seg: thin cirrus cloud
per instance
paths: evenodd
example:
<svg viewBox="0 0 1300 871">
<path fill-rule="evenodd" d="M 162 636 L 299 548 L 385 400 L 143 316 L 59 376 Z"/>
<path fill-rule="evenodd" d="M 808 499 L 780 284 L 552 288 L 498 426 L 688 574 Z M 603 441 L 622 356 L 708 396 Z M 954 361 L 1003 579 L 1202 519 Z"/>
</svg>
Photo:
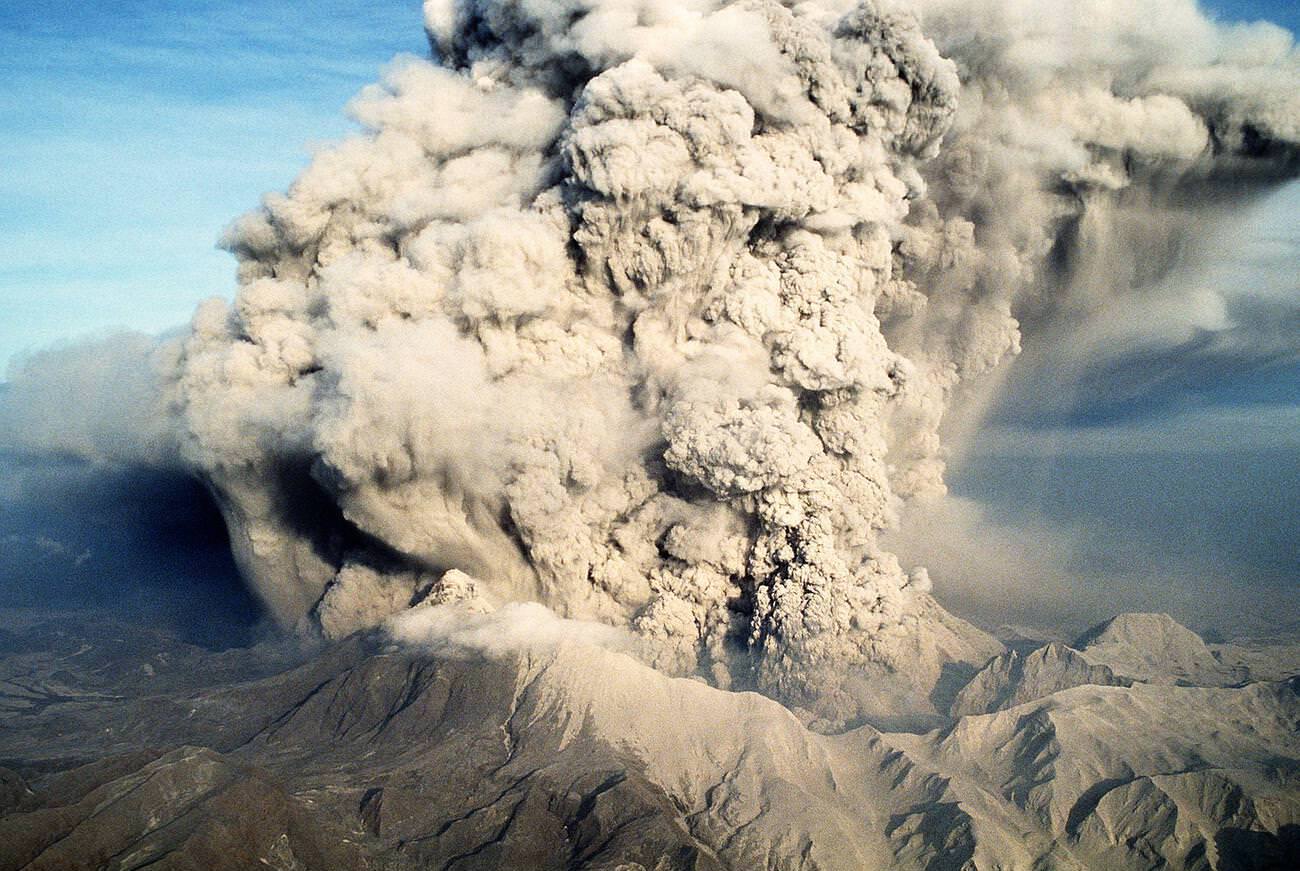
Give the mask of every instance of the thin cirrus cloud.
<svg viewBox="0 0 1300 871">
<path fill-rule="evenodd" d="M 1300 405 L 1259 403 L 1247 406 L 1214 406 L 1184 410 L 1165 417 L 1145 418 L 1088 426 L 1064 426 L 1036 429 L 990 428 L 967 449 L 972 456 L 1012 457 L 1049 457 L 1063 455 L 1080 456 L 1209 455 L 1218 453 L 1278 450 L 1300 451 Z"/>
<path fill-rule="evenodd" d="M 1044 443 L 1061 443 L 1060 432 L 1077 432 L 1070 449 L 1096 451 L 1101 443 L 1113 454 L 1121 444 L 1142 452 L 1223 449 L 1235 441 L 1259 448 L 1265 439 L 1278 446 L 1295 446 L 1290 433 L 1271 422 L 1292 417 L 1300 406 L 1300 279 L 1294 265 L 1300 261 L 1300 232 L 1293 219 L 1300 206 L 1300 184 L 1293 183 L 1269 198 L 1229 214 L 1208 245 L 1181 268 L 1140 293 L 1119 294 L 1050 341 L 1029 346 L 1013 366 L 986 424 L 981 452 L 1026 449 L 1042 454 Z M 1221 438 L 1224 420 L 1233 420 L 1232 439 Z M 1204 439 L 1195 436 L 1200 420 L 1205 428 Z"/>
</svg>

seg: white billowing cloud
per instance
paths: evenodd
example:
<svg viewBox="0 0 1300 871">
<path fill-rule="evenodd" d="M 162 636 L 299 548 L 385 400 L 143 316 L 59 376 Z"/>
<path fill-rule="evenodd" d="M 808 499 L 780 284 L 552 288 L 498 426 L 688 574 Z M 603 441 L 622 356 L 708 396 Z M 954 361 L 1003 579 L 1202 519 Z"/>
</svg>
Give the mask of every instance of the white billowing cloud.
<svg viewBox="0 0 1300 871">
<path fill-rule="evenodd" d="M 925 632 L 926 586 L 880 544 L 906 498 L 943 492 L 940 427 L 955 398 L 1035 335 L 1049 335 L 1110 306 L 1167 309 L 1160 321 L 1203 330 L 1229 323 L 1217 296 L 1152 291 L 1231 187 L 1254 186 L 1289 172 L 1297 63 L 1270 32 L 1220 30 L 1183 0 L 1162 0 L 1156 13 L 1116 0 L 1047 8 L 1014 0 L 926 0 L 916 5 L 748 2 L 438 2 L 425 7 L 440 63 L 404 60 L 353 106 L 370 133 L 323 154 L 292 188 L 234 226 L 228 242 L 241 259 L 242 290 L 232 310 L 205 309 L 175 371 L 187 455 L 220 495 L 248 576 L 287 623 L 311 617 L 334 635 L 419 599 L 423 586 L 467 572 L 493 605 L 537 599 L 566 617 L 636 627 L 662 668 L 748 683 L 849 716 L 837 677 L 846 666 L 904 668 L 892 635 Z M 380 582 L 356 567 L 394 565 Z M 1210 94 L 1198 69 L 1228 82 Z"/>
<path fill-rule="evenodd" d="M 284 623 L 310 619 L 333 635 L 370 622 L 462 572 L 474 576 L 483 599 L 497 606 L 538 599 L 567 617 L 630 626 L 657 642 L 651 656 L 665 668 L 748 679 L 737 645 L 768 650 L 765 683 L 798 689 L 832 661 L 871 659 L 868 627 L 898 624 L 923 592 L 873 540 L 893 515 L 882 408 L 904 388 L 907 362 L 889 349 L 873 310 L 894 283 L 891 242 L 924 184 L 917 171 L 945 131 L 960 83 L 907 15 L 795 13 L 775 3 L 632 6 L 613 2 L 565 9 L 527 2 L 428 10 L 443 66 L 406 60 L 358 99 L 352 111 L 373 132 L 321 155 L 290 190 L 232 227 L 228 245 L 241 257 L 241 291 L 232 309 L 203 309 L 175 374 L 186 456 L 218 493 L 243 570 Z M 807 665 L 781 653 L 798 647 Z"/>
<path fill-rule="evenodd" d="M 389 637 L 402 643 L 424 647 L 441 656 L 464 657 L 478 655 L 494 660 L 517 653 L 547 652 L 568 644 L 627 650 L 633 643 L 632 636 L 624 630 L 598 622 L 562 618 L 538 602 L 519 602 L 485 613 L 466 610 L 455 605 L 443 605 L 419 607 L 397 613 L 387 619 L 383 626 Z"/>
<path fill-rule="evenodd" d="M 844 675 L 886 671 L 928 689 L 942 658 L 911 655 L 926 646 L 955 657 L 984 655 L 983 640 L 959 636 L 939 618 L 923 572 L 909 572 L 880 540 L 909 498 L 942 494 L 945 451 L 938 433 L 955 402 L 1025 344 L 1087 322 L 1091 313 L 1149 295 L 1230 199 L 1282 179 L 1295 170 L 1297 57 L 1272 31 L 1221 30 L 1203 18 L 1190 0 L 1101 0 L 1055 5 L 1008 0 L 817 1 L 790 6 L 770 0 L 434 0 L 425 11 L 438 62 L 403 60 L 352 106 L 369 132 L 322 153 L 291 188 L 233 225 L 225 241 L 240 260 L 238 298 L 203 305 L 162 389 L 185 462 L 209 484 L 225 514 L 239 565 L 278 619 L 340 635 L 423 601 L 442 601 L 472 575 L 477 599 L 504 614 L 537 614 L 522 602 L 541 602 L 563 618 L 633 628 L 659 668 L 762 688 L 842 722 L 863 710 Z M 1215 326 L 1228 316 L 1202 294 L 1186 323 Z"/>
</svg>

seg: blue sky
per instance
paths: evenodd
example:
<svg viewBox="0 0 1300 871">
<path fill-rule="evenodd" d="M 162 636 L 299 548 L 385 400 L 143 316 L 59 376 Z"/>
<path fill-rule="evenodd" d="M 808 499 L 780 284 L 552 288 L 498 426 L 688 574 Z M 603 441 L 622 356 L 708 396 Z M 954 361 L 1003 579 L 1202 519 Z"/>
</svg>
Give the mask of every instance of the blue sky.
<svg viewBox="0 0 1300 871">
<path fill-rule="evenodd" d="M 1268 20 L 1288 28 L 1294 33 L 1300 32 L 1300 4 L 1292 0 L 1211 0 L 1207 2 L 1203 1 L 1200 6 L 1222 20 L 1233 21 L 1245 21 Z"/>
<path fill-rule="evenodd" d="M 152 332 L 185 323 L 199 299 L 233 290 L 233 259 L 214 245 L 224 225 L 256 204 L 263 192 L 284 188 L 308 160 L 313 144 L 335 139 L 350 129 L 341 107 L 397 53 L 425 51 L 418 1 L 315 0 L 311 5 L 274 0 L 122 0 L 83 2 L 0 3 L 0 170 L 0 372 L 14 353 L 89 332 L 124 326 Z"/>
</svg>

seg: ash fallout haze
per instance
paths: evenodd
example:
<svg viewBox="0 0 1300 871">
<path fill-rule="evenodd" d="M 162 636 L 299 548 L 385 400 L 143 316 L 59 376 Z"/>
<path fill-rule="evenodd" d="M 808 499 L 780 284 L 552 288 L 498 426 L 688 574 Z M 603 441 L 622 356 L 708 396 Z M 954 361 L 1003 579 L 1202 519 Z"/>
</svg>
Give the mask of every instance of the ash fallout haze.
<svg viewBox="0 0 1300 871">
<path fill-rule="evenodd" d="M 233 291 L 194 301 L 213 273 L 184 264 L 194 206 L 141 192 L 140 225 L 164 228 L 156 246 L 59 222 L 60 186 L 6 181 L 27 198 L 0 218 L 23 229 L 2 279 L 17 301 L 3 337 L 13 350 L 53 337 L 36 285 L 67 301 L 72 324 L 137 327 L 16 353 L 0 393 L 0 713 L 0 867 L 555 868 L 1290 868 L 1300 861 L 1300 282 L 1300 58 L 1286 8 L 1202 7 L 1189 0 L 815 0 L 559 0 L 428 0 L 396 57 L 347 104 L 357 126 L 220 234 L 238 266 Z M 353 55 L 331 56 L 349 33 L 373 48 L 392 9 L 299 21 L 289 10 L 230 4 L 153 17 L 132 2 L 85 41 L 115 72 L 86 65 L 56 16 L 6 12 L 4 41 L 50 64 L 21 74 L 60 93 L 149 94 L 235 138 L 230 151 L 176 128 L 158 167 L 200 167 L 190 198 L 222 178 L 275 176 L 285 111 L 354 81 Z M 112 288 L 139 266 L 123 255 L 111 280 L 77 266 L 78 233 L 108 249 L 179 254 L 171 287 Z M 38 125 L 7 136 L 19 164 L 75 139 Z M 207 24 L 232 57 L 205 78 L 195 28 Z M 266 75 L 248 106 L 229 87 L 250 69 Z M 60 119 L 58 99 L 20 104 L 31 118 Z M 114 212 L 93 189 L 100 171 L 79 166 L 87 201 Z M 189 325 L 167 329 L 160 314 L 193 302 Z M 182 70 L 179 87 L 120 70 Z M 98 314 L 77 286 L 123 307 Z M 238 150 L 265 141 L 268 164 Z"/>
</svg>

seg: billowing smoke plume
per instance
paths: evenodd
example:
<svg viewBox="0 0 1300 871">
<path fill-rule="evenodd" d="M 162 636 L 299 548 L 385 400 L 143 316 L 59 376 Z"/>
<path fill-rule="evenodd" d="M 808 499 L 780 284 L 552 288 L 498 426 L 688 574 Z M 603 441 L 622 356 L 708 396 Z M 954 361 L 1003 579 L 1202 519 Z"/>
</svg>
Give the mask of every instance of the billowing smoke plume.
<svg viewBox="0 0 1300 871">
<path fill-rule="evenodd" d="M 855 711 L 846 675 L 893 669 L 931 686 L 942 657 L 962 657 L 981 644 L 933 603 L 925 570 L 908 571 L 877 543 L 904 499 L 943 493 L 940 423 L 966 383 L 996 369 L 1030 332 L 1043 336 L 1117 294 L 1141 291 L 1227 203 L 1293 172 L 1300 135 L 1300 65 L 1289 37 L 1276 28 L 1216 28 L 1187 0 L 1099 0 L 1068 4 L 1004 0 L 948 0 L 779 3 L 774 0 L 429 0 L 424 10 L 435 61 L 403 60 L 352 106 L 369 132 L 320 155 L 291 188 L 233 226 L 227 243 L 241 261 L 238 299 L 204 304 L 179 355 L 167 399 L 183 424 L 182 453 L 220 501 L 240 567 L 278 619 L 339 635 L 420 602 L 492 605 L 536 599 L 568 617 L 633 627 L 659 668 L 758 687 L 844 717 Z"/>
</svg>

